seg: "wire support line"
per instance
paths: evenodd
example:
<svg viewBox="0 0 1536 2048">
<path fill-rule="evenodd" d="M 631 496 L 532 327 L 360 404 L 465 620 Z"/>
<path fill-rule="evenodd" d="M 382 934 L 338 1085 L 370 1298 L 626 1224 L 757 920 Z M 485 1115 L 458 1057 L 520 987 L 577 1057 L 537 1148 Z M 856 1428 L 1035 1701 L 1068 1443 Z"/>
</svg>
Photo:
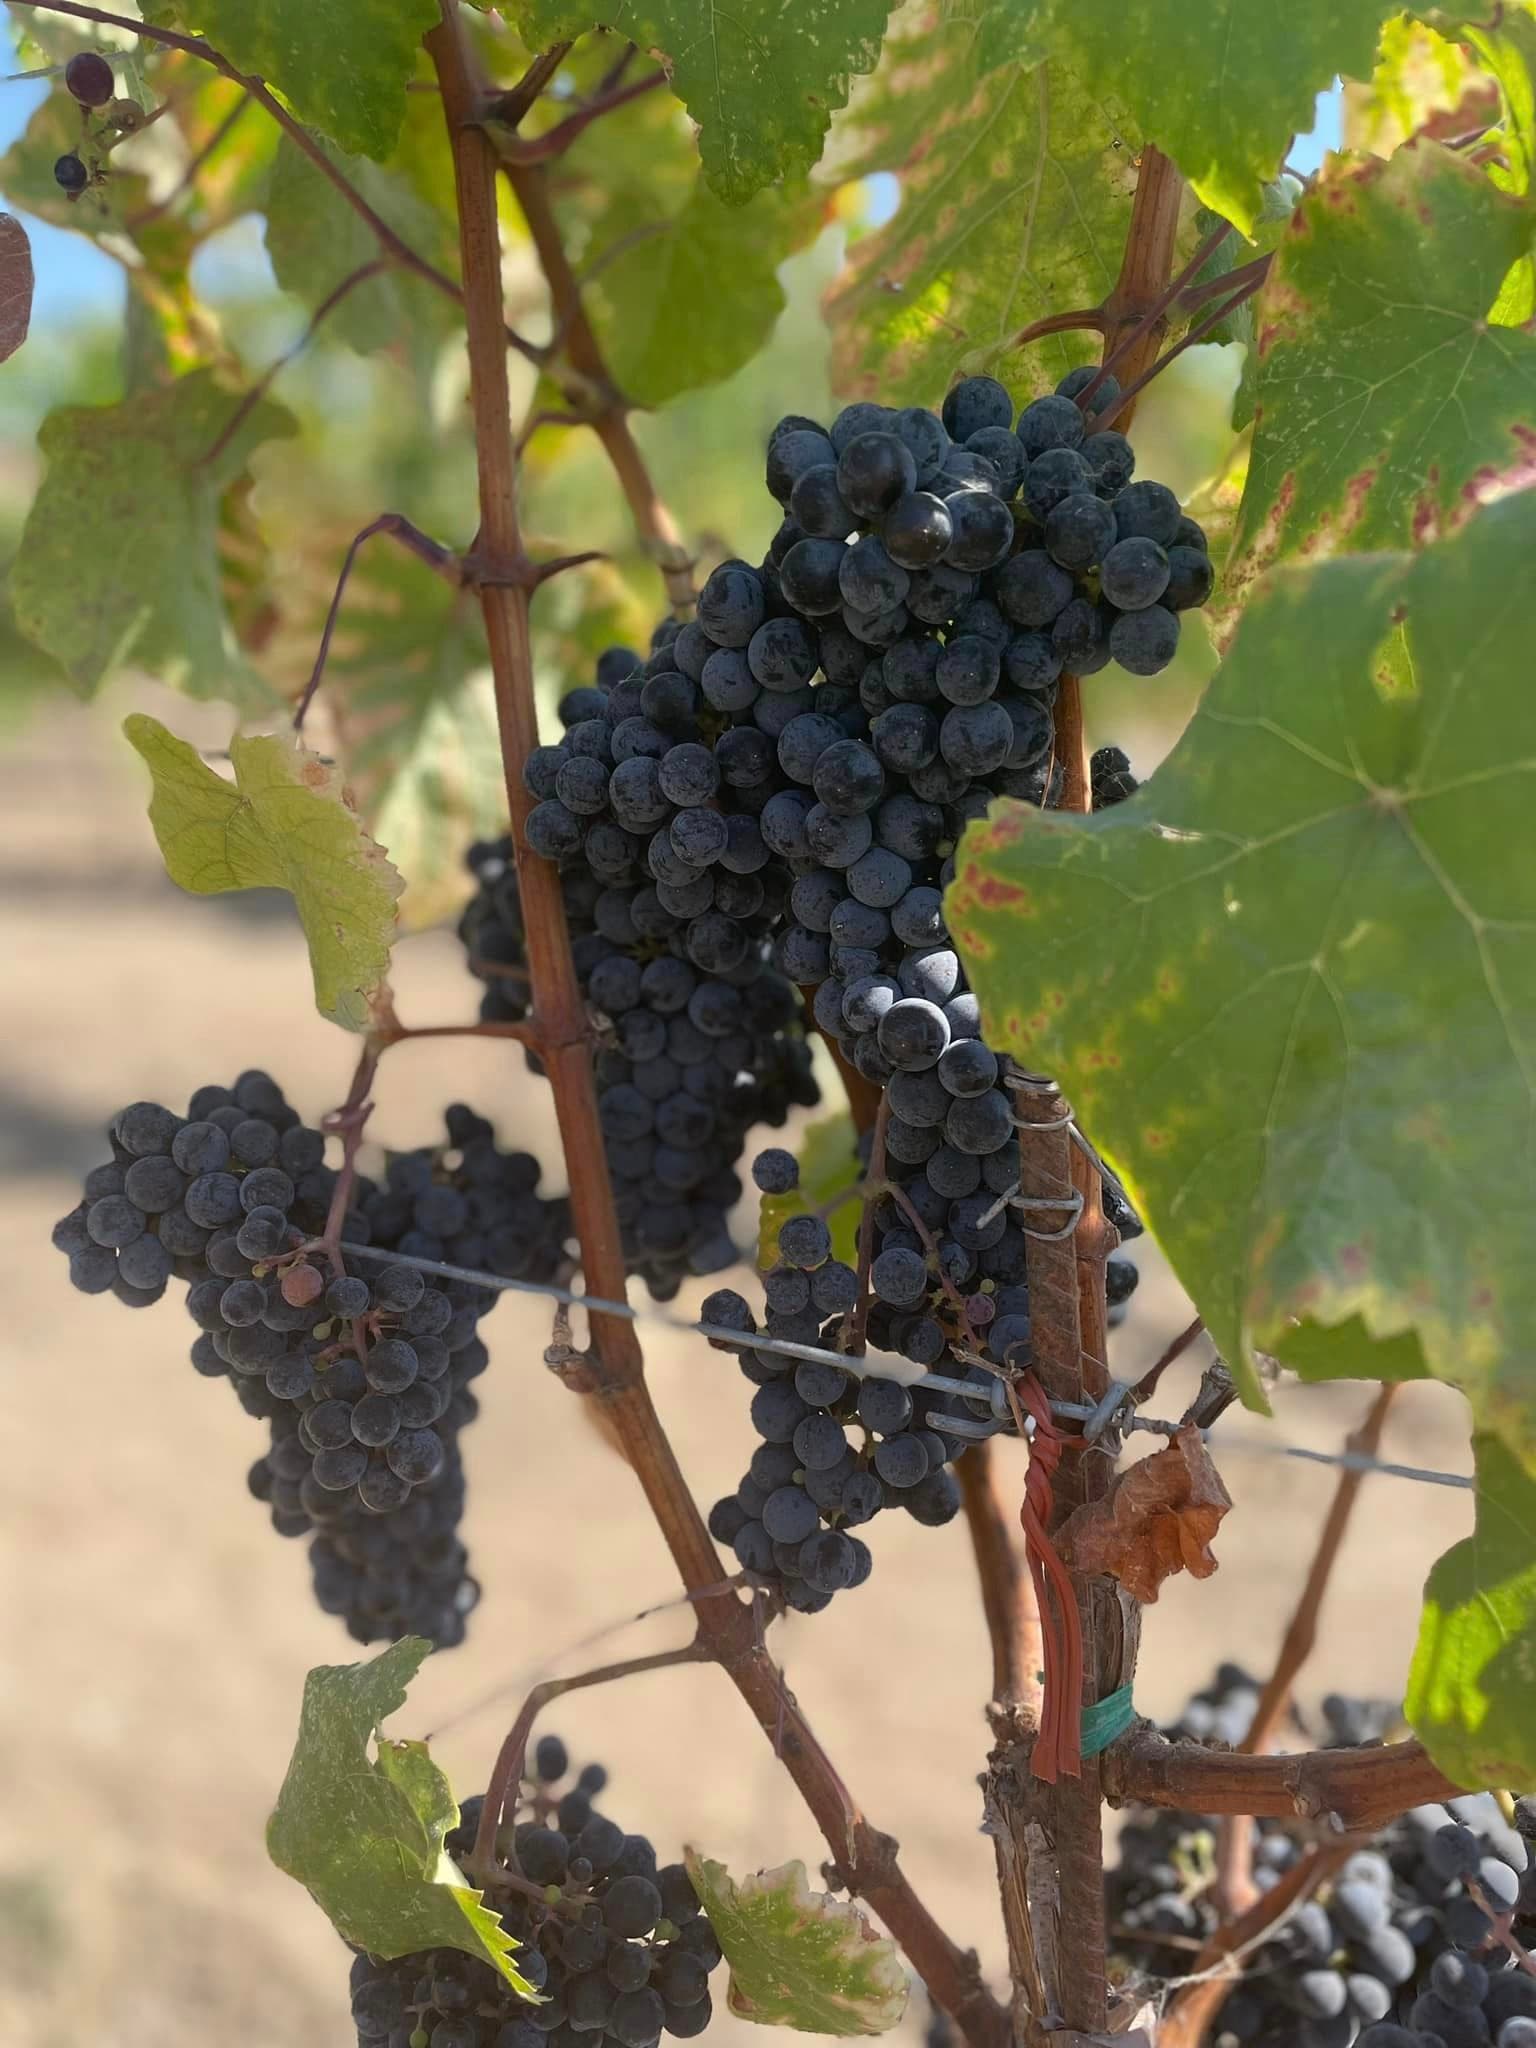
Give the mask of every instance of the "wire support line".
<svg viewBox="0 0 1536 2048">
<path fill-rule="evenodd" d="M 910 1389 L 957 1395 L 979 1409 L 993 1410 L 998 1397 L 1007 1398 L 1002 1377 L 997 1380 L 997 1393 L 947 1374 L 927 1372 L 914 1375 L 904 1369 L 909 1362 L 889 1354 L 854 1354 L 687 1319 L 655 1306 L 644 1307 L 587 1295 L 555 1284 L 532 1282 L 344 1240 L 345 1255 L 405 1265 L 424 1273 L 504 1292 L 524 1294 L 720 1342 L 734 1350 L 767 1352 L 800 1361 L 833 1365 L 855 1377 L 894 1378 Z M 1320 1464 L 1475 1492 L 1474 1477 L 1392 1462 L 1353 1452 L 1330 1452 L 1244 1435 L 1222 1434 L 1221 1450 L 1281 1455 Z M 970 1424 L 963 1418 L 931 1414 L 924 1419 L 931 1426 L 971 1441 L 1013 1431 L 993 1413 Z M 1082 1403 L 1052 1402 L 1052 1409 L 1068 1419 L 1089 1420 L 1100 1412 Z M 1168 1435 L 1177 1427 L 1154 1419 L 1131 1417 L 1129 1425 Z"/>
</svg>

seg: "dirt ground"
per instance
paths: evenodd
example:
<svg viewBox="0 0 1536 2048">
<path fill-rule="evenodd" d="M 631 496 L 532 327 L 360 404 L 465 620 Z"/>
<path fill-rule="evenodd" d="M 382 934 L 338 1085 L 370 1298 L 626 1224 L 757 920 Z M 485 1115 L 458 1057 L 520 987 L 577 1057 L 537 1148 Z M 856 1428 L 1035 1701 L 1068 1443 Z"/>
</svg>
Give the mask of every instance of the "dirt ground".
<svg viewBox="0 0 1536 2048">
<path fill-rule="evenodd" d="M 342 1094 L 353 1051 L 312 1009 L 303 944 L 283 912 L 184 897 L 162 877 L 145 820 L 139 767 L 103 710 L 61 710 L 0 746 L 0 884 L 5 1065 L 0 1071 L 0 1375 L 5 1483 L 0 1495 L 0 1757 L 0 2041 L 36 2048 L 347 2048 L 346 1958 L 315 1907 L 264 1855 L 262 1829 L 290 1749 L 304 1671 L 356 1652 L 311 1600 L 301 1546 L 280 1542 L 244 1487 L 258 1426 L 185 1361 L 191 1327 L 174 1301 L 139 1316 L 73 1293 L 47 1238 L 114 1107 L 140 1096 L 181 1104 L 195 1085 L 265 1065 L 311 1121 Z M 494 1315 L 482 1418 L 468 1436 L 470 1544 L 485 1590 L 467 1646 L 429 1663 L 399 1724 L 403 1733 L 445 1729 L 433 1749 L 462 1793 L 478 1790 L 514 1703 L 534 1677 L 684 1639 L 683 1611 L 619 1625 L 676 1592 L 668 1561 L 624 1470 L 540 1362 L 548 1324 L 535 1305 L 509 1297 Z M 1000 1973 L 1002 1943 L 975 1783 L 985 1750 L 986 1648 L 962 1522 L 935 1532 L 890 1515 L 873 1529 L 874 1578 L 833 1614 L 778 1624 L 774 1644 L 813 1723 L 871 1818 L 900 1838 L 909 1877 L 951 1932 Z M 802 1856 L 815 1871 L 823 1846 L 766 1744 L 718 1673 L 669 1670 L 577 1696 L 550 1717 L 578 1755 L 610 1765 L 612 1812 L 671 1854 L 687 1839 L 741 1872 Z M 1333 1480 L 1323 1469 L 1251 1449 L 1267 1439 L 1336 1446 L 1367 1398 L 1359 1387 L 1283 1392 L 1276 1425 L 1229 1417 L 1215 1448 L 1236 1503 L 1215 1545 L 1222 1569 L 1210 1583 L 1172 1582 L 1147 1620 L 1137 1705 L 1167 1715 L 1226 1656 L 1263 1668 L 1278 1639 Z M 1332 1590 L 1303 1701 L 1335 1687 L 1378 1695 L 1401 1690 L 1426 1566 L 1470 1525 L 1469 1495 L 1381 1479 L 1369 1485 Z M 457 1043 L 399 1048 L 385 1066 L 376 1125 L 383 1142 L 428 1142 L 446 1099 L 469 1098 L 561 1177 L 547 1105 L 514 1048 Z M 733 1485 L 751 1445 L 744 1382 L 704 1341 L 652 1329 L 646 1343 L 656 1403 L 704 1502 Z M 435 933 L 402 948 L 397 981 L 408 1022 L 469 1015 L 474 995 L 450 937 Z M 1461 1404 L 1436 1389 L 1408 1387 L 1396 1408 L 1387 1456 L 1464 1467 Z M 1185 1300 L 1152 1255 L 1116 1358 L 1134 1372 L 1189 1318 Z M 721 2018 L 709 2038 L 726 2048 L 751 2030 Z"/>
</svg>

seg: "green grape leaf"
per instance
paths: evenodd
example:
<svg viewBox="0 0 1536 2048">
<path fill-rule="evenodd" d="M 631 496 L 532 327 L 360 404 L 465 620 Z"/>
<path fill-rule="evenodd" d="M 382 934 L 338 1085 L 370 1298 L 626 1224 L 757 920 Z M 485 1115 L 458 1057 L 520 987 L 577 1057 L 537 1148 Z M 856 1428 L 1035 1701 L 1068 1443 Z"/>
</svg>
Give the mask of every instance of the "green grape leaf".
<svg viewBox="0 0 1536 2048">
<path fill-rule="evenodd" d="M 1343 558 L 1268 578 L 1175 750 L 1131 800 L 1083 820 L 1008 802 L 966 831 L 948 904 L 951 929 L 982 999 L 988 1042 L 1058 1079 L 1089 1133 L 1117 1164 L 1253 1406 L 1263 1406 L 1253 1356 L 1259 1348 L 1286 1360 L 1293 1318 L 1317 1326 L 1312 1368 L 1374 1378 L 1373 1342 L 1415 1331 L 1429 1371 L 1466 1392 L 1478 1420 L 1536 1468 L 1536 1388 L 1526 1356 L 1536 1310 L 1536 1270 L 1525 1251 L 1536 1216 L 1536 1165 L 1525 1142 L 1536 1108 L 1536 869 L 1510 851 L 1526 844 L 1536 781 L 1536 705 L 1526 683 L 1536 623 L 1536 491 L 1482 509 L 1458 534 L 1418 554 Z"/>
<path fill-rule="evenodd" d="M 789 8 L 779 0 L 740 0 L 728 10 L 715 0 L 521 0 L 514 17 L 525 41 L 535 48 L 580 35 L 596 25 L 613 27 L 663 62 L 675 93 L 700 128 L 700 154 L 708 183 L 725 202 L 739 205 L 765 186 L 809 170 L 821 155 L 832 113 L 847 104 L 850 76 L 873 70 L 894 0 L 798 0 Z"/>
<path fill-rule="evenodd" d="M 352 276 L 379 258 L 379 245 L 372 230 L 305 153 L 285 135 L 276 154 L 265 211 L 265 242 L 278 284 L 314 311 Z M 392 266 L 347 291 L 326 316 L 325 331 L 361 353 L 398 347 L 403 337 L 423 335 L 431 343 L 459 322 L 458 309 L 444 293 L 412 274 Z M 451 275 L 457 272 L 456 240 L 451 223 L 423 200 L 399 174 L 327 147 L 325 153 L 391 228 L 420 255 Z"/>
<path fill-rule="evenodd" d="M 838 169 L 852 178 L 890 170 L 901 174 L 901 203 L 889 223 L 854 242 L 844 275 L 829 296 L 834 386 L 847 396 L 936 405 L 954 375 L 986 372 L 999 377 L 1020 397 L 1050 389 L 1068 369 L 1099 357 L 1099 337 L 1088 329 L 1041 338 L 1021 356 L 1010 350 L 1011 336 L 1043 317 L 1100 303 L 1115 281 L 1134 194 L 1136 136 L 1120 111 L 1062 64 L 988 63 L 974 23 L 933 1 L 894 26 L 879 72 L 839 126 Z"/>
<path fill-rule="evenodd" d="M 1478 171 L 1448 150 L 1428 144 L 1336 173 L 1302 201 L 1260 301 L 1254 449 L 1224 590 L 1225 605 L 1239 603 L 1261 572 L 1285 556 L 1407 546 L 1455 529 L 1487 497 L 1536 478 L 1536 337 L 1489 325 L 1488 310 L 1514 260 L 1530 244 L 1536 210 L 1498 193 Z"/>
<path fill-rule="evenodd" d="M 1431 1570 L 1404 1705 L 1409 1722 L 1440 1768 L 1460 1786 L 1527 1786 L 1536 1774 L 1536 1719 L 1530 1707 L 1536 1680 L 1536 1479 L 1496 1437 L 1475 1436 L 1476 1533 L 1453 1546 Z"/>
<path fill-rule="evenodd" d="M 777 268 L 787 256 L 811 238 L 820 224 L 821 202 L 801 187 L 761 193 L 745 206 L 730 206 L 697 174 L 682 205 L 659 222 L 649 192 L 615 187 L 588 265 L 601 267 L 588 295 L 607 362 L 620 388 L 640 406 L 652 407 L 735 373 L 767 342 L 786 303 Z"/>
<path fill-rule="evenodd" d="M 1491 21 L 1469 21 L 1459 32 L 1498 86 L 1502 119 L 1497 132 L 1498 158 L 1487 166 L 1486 175 L 1495 187 L 1517 197 L 1531 197 L 1536 172 L 1536 17 L 1526 6 L 1495 9 Z M 1536 250 L 1529 242 L 1525 253 L 1512 265 L 1488 314 L 1496 325 L 1522 325 L 1536 316 Z"/>
<path fill-rule="evenodd" d="M 206 764 L 193 747 L 146 714 L 131 714 L 123 732 L 150 769 L 153 784 L 149 818 L 171 880 L 191 894 L 217 894 L 257 887 L 281 888 L 292 894 L 309 947 L 317 1005 L 322 1014 L 350 1030 L 368 1029 L 373 1001 L 387 974 L 401 879 L 381 848 L 362 830 L 336 768 L 286 736 L 235 737 L 231 742 L 232 783 Z"/>
<path fill-rule="evenodd" d="M 846 1109 L 807 1125 L 797 1157 L 800 1171 L 797 1187 L 784 1195 L 761 1195 L 758 1243 L 758 1266 L 765 1270 L 777 1262 L 777 1235 L 784 1222 L 794 1215 L 814 1213 L 844 1194 L 851 1195 L 825 1217 L 832 1240 L 832 1256 L 852 1264 L 856 1260 L 861 1204 L 849 1193 L 859 1185 L 863 1174 L 857 1156 L 857 1128 Z"/>
<path fill-rule="evenodd" d="M 422 37 L 441 19 L 439 0 L 153 0 L 141 10 L 152 24 L 194 29 L 243 73 L 259 77 L 283 96 L 300 118 L 345 149 L 383 162 L 397 143 L 405 113 L 406 87 L 415 70 Z"/>
<path fill-rule="evenodd" d="M 116 407 L 64 407 L 45 418 L 37 440 L 48 467 L 28 515 L 10 575 L 10 589 L 20 630 L 65 666 L 82 696 L 91 697 L 102 682 L 129 663 L 201 697 L 227 697 L 247 706 L 271 701 L 269 694 L 248 668 L 231 632 L 220 595 L 217 535 L 220 494 L 242 471 L 259 442 L 295 431 L 287 411 L 266 400 L 254 407 L 215 455 L 240 400 L 220 387 L 210 371 L 196 371 L 161 389 L 140 391 Z"/>
<path fill-rule="evenodd" d="M 0 213 L 0 362 L 6 360 L 22 346 L 28 334 L 33 300 L 34 276 L 30 244 L 23 224 L 12 215 Z"/>
<path fill-rule="evenodd" d="M 1096 89 L 1123 99 L 1132 119 L 1178 164 L 1201 199 L 1249 234 L 1260 216 L 1262 185 L 1279 172 L 1291 136 L 1312 130 L 1316 98 L 1339 75 L 1370 76 L 1381 23 L 1399 11 L 1393 0 L 1296 0 L 1281 9 L 1270 0 L 1217 0 L 1192 8 L 1183 0 L 1141 0 L 1132 8 L 1117 0 L 987 0 L 982 41 L 984 60 L 996 64 L 1012 57 L 1057 53 L 1094 80 Z"/>
<path fill-rule="evenodd" d="M 909 1986 L 893 1941 L 875 1933 L 856 1905 L 810 1889 L 804 1862 L 797 1861 L 735 1881 L 724 1866 L 687 1848 L 684 1861 L 729 1965 L 728 2008 L 738 2017 L 766 2025 L 787 2026 L 803 2032 L 844 2037 L 886 2033 L 900 2022 L 906 2010 Z"/>
<path fill-rule="evenodd" d="M 408 1636 L 363 1664 L 313 1668 L 306 1677 L 299 1730 L 287 1773 L 266 1832 L 271 1861 L 307 1889 L 343 1939 L 385 1960 L 441 1946 L 467 1953 L 497 1969 L 518 1996 L 537 2003 L 539 1995 L 516 1968 L 511 1938 L 443 1849 L 444 1838 L 460 1818 L 450 1785 L 421 1742 L 394 1742 L 376 1734 L 380 1722 L 405 1704 L 408 1684 L 433 1646 L 423 1638 Z"/>
</svg>

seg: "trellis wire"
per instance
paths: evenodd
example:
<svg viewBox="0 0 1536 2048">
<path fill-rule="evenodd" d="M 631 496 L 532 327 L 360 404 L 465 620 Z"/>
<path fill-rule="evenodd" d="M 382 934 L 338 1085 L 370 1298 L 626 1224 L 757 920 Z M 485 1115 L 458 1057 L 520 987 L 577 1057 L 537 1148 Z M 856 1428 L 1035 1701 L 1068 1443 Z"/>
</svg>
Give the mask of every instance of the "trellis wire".
<svg viewBox="0 0 1536 2048">
<path fill-rule="evenodd" d="M 766 1351 L 803 1361 L 831 1364 L 856 1377 L 901 1377 L 880 1368 L 884 1354 L 852 1354 L 685 1319 L 654 1305 L 642 1306 L 585 1295 L 553 1283 L 536 1283 L 348 1241 L 343 1248 L 348 1256 L 382 1260 L 497 1291 L 521 1293 L 682 1333 L 723 1341 L 734 1349 Z M 1473 1477 L 1382 1460 L 1357 1452 L 1331 1452 L 1249 1436 L 1222 1435 L 1223 1449 L 1280 1455 L 1345 1469 L 1465 1490 L 1476 1490 Z M 943 1374 L 925 1373 L 901 1380 L 906 1387 L 955 1394 L 978 1405 L 989 1401 L 985 1390 Z M 970 1442 L 999 1434 L 1000 1422 L 930 1415 L 924 1421 Z M 1171 1425 L 1150 1424 L 1158 1433 L 1167 1433 Z"/>
</svg>

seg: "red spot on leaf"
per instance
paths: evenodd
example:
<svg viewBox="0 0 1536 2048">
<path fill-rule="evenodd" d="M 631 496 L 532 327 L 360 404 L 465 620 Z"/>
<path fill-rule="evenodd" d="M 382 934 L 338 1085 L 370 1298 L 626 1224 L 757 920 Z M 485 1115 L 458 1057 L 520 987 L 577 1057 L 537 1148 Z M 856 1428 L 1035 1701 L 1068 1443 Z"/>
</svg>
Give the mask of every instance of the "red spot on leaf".
<svg viewBox="0 0 1536 2048">
<path fill-rule="evenodd" d="M 1344 1274 L 1351 1279 L 1358 1280 L 1364 1277 L 1370 1271 L 1370 1260 L 1366 1247 L 1351 1243 L 1340 1248 L 1339 1263 Z"/>
<path fill-rule="evenodd" d="M 1365 513 L 1367 499 L 1379 473 L 1376 465 L 1370 465 L 1347 480 L 1345 487 L 1346 513 L 1344 524 L 1345 530 L 1358 523 Z"/>
<path fill-rule="evenodd" d="M 971 890 L 976 900 L 985 908 L 1015 907 L 1021 915 L 1032 914 L 1032 899 L 1025 889 L 993 874 L 978 872 L 973 879 L 968 877 Z"/>
<path fill-rule="evenodd" d="M 1166 1149 L 1170 1141 L 1170 1133 L 1157 1127 L 1144 1130 L 1143 1139 L 1148 1151 L 1159 1152 Z"/>
</svg>

